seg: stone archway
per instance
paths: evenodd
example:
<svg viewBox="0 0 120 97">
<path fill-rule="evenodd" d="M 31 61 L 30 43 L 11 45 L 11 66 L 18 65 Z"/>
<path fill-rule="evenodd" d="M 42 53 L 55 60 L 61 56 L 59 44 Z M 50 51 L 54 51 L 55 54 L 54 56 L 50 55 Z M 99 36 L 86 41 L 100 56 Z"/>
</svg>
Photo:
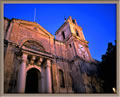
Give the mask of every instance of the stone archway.
<svg viewBox="0 0 120 97">
<path fill-rule="evenodd" d="M 31 68 L 31 69 L 27 71 L 26 80 L 25 93 L 38 93 L 39 91 L 40 84 L 41 84 L 39 80 L 40 78 L 40 71 L 35 68 Z"/>
<path fill-rule="evenodd" d="M 52 88 L 51 73 L 51 62 L 50 58 L 52 58 L 52 55 L 47 53 L 45 49 L 42 44 L 41 44 L 37 41 L 31 40 L 27 40 L 23 42 L 22 41 L 21 47 L 20 45 L 21 49 L 20 52 L 22 53 L 20 57 L 21 57 L 21 63 L 19 68 L 17 84 L 17 92 L 20 93 L 46 93 L 44 92 L 50 93 L 52 92 Z M 35 91 L 30 90 L 29 88 L 33 89 L 30 87 L 29 86 L 33 85 L 34 82 L 36 87 L 33 87 Z M 29 84 L 29 82 L 30 80 L 31 82 L 31 84 Z M 32 79 L 36 79 L 37 80 L 33 80 L 32 82 Z M 34 76 L 35 78 L 31 77 Z M 40 77 L 37 76 L 41 75 L 40 76 Z M 42 60 L 45 59 L 44 61 Z M 33 69 L 34 67 L 34 71 Z M 38 72 L 39 70 L 39 74 Z"/>
</svg>

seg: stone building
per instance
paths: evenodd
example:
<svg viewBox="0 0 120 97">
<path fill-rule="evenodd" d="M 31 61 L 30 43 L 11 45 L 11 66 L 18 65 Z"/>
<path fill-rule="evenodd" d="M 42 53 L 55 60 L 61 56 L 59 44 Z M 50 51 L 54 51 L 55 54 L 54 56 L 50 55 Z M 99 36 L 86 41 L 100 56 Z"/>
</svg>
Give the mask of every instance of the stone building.
<svg viewBox="0 0 120 97">
<path fill-rule="evenodd" d="M 89 49 L 88 45 L 88 41 L 85 38 L 81 27 L 77 24 L 76 20 L 69 16 L 69 17 L 60 28 L 56 31 L 55 36 L 56 34 L 56 38 L 50 33 L 45 29 L 37 23 L 35 22 L 26 21 L 18 19 L 13 19 L 9 20 L 8 18 L 4 18 L 4 92 L 7 93 L 85 93 L 102 92 L 102 82 L 99 77 L 98 68 L 98 63 L 96 60 L 92 59 Z"/>
</svg>

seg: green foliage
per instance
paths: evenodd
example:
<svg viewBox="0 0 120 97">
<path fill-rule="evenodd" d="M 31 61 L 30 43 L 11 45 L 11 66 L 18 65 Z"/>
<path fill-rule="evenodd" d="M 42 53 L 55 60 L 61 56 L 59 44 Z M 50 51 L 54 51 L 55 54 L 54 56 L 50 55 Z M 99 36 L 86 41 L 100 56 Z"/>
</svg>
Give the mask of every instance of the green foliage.
<svg viewBox="0 0 120 97">
<path fill-rule="evenodd" d="M 113 89 L 113 87 L 116 88 L 116 64 L 117 66 L 116 61 L 116 42 L 115 40 L 115 45 L 111 44 L 113 43 L 108 43 L 108 47 L 105 55 L 102 55 L 101 69 L 102 71 L 102 79 L 104 80 L 103 89 L 104 87 L 104 92 L 107 93 L 113 93 L 112 87 Z"/>
</svg>

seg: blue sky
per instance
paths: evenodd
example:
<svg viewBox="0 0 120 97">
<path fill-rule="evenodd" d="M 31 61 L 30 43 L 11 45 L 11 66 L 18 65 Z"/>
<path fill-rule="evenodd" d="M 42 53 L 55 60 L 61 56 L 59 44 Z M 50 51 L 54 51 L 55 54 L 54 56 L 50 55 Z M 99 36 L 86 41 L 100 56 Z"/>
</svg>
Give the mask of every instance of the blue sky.
<svg viewBox="0 0 120 97">
<path fill-rule="evenodd" d="M 116 38 L 116 4 L 4 4 L 4 17 L 6 17 L 10 19 L 15 18 L 30 21 L 34 21 L 34 9 L 36 8 L 36 22 L 46 29 L 49 32 L 54 35 L 57 30 L 64 22 L 64 17 L 68 18 L 68 16 L 72 16 L 73 19 L 76 19 L 77 22 L 79 26 L 80 26 L 83 28 L 83 32 L 86 40 L 89 41 L 89 47 L 91 54 L 93 58 L 98 60 L 101 61 L 101 55 L 105 54 L 108 44 L 108 42 L 112 42 L 114 45 L 114 41 Z"/>
</svg>

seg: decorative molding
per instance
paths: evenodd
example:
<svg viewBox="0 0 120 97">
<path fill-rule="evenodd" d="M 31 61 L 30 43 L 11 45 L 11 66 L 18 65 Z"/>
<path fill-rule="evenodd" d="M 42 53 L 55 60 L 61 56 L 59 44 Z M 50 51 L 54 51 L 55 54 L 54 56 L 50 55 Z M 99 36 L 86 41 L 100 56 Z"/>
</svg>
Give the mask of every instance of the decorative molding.
<svg viewBox="0 0 120 97">
<path fill-rule="evenodd" d="M 30 40 L 26 41 L 23 45 L 24 46 L 27 48 L 34 49 L 32 50 L 39 51 L 45 51 L 44 47 L 37 42 L 35 41 Z"/>
<path fill-rule="evenodd" d="M 35 65 L 28 65 L 26 69 L 26 72 L 32 68 L 36 68 L 37 69 L 41 72 L 41 68 L 39 66 Z"/>
</svg>

